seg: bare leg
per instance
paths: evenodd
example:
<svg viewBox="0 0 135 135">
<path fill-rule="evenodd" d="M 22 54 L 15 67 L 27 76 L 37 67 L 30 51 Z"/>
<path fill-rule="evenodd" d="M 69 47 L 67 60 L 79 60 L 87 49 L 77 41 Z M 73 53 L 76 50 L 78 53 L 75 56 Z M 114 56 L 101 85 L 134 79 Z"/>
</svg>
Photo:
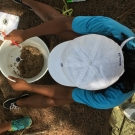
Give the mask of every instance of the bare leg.
<svg viewBox="0 0 135 135">
<path fill-rule="evenodd" d="M 48 5 L 37 1 L 31 0 L 22 0 L 22 2 L 32 8 L 32 9 L 44 22 L 49 21 L 56 18 L 65 17 L 65 16 L 60 13 L 52 7 Z"/>
<path fill-rule="evenodd" d="M 31 92 L 43 95 L 50 98 L 57 99 L 64 99 L 68 100 L 72 99 L 72 92 L 74 88 L 73 87 L 69 87 L 57 84 L 58 85 L 40 85 L 32 84 L 31 86 L 34 88 L 30 91 L 28 92 Z"/>
<path fill-rule="evenodd" d="M 8 123 L 0 123 L 0 134 L 6 131 L 11 130 L 10 122 L 6 122 Z"/>
<path fill-rule="evenodd" d="M 35 88 L 30 92 L 38 93 L 26 98 L 22 98 L 16 101 L 16 104 L 19 106 L 25 106 L 37 108 L 46 108 L 54 106 L 62 105 L 67 104 L 74 102 L 72 98 L 72 92 L 74 88 L 72 87 L 68 87 L 60 85 L 37 85 L 33 84 L 31 85 Z"/>
<path fill-rule="evenodd" d="M 50 98 L 39 94 L 35 94 L 31 96 L 23 99 L 23 98 L 18 100 L 16 103 L 18 106 L 22 106 L 26 107 L 27 105 L 27 107 L 40 108 L 47 108 L 49 107 L 62 105 L 67 104 L 74 102 L 72 99 L 58 99 Z"/>
<path fill-rule="evenodd" d="M 32 8 L 32 9 L 44 22 L 49 21 L 53 19 L 64 17 L 66 17 L 60 13 L 52 7 L 48 5 L 37 1 L 29 0 L 23 0 L 22 2 Z M 75 38 L 79 36 L 80 36 L 80 35 L 72 31 L 64 31 L 66 32 L 59 33 L 58 36 L 65 40 L 70 40 Z"/>
</svg>

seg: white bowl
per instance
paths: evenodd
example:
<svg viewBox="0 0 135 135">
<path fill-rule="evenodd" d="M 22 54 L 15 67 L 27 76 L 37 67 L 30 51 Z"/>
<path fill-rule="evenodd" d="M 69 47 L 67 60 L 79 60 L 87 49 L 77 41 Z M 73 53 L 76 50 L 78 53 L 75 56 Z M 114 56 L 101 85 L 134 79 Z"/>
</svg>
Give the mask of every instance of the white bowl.
<svg viewBox="0 0 135 135">
<path fill-rule="evenodd" d="M 25 80 L 29 83 L 30 83 L 34 82 L 38 80 L 44 76 L 48 69 L 47 63 L 48 59 L 49 53 L 48 47 L 46 45 L 40 38 L 36 37 L 34 37 L 27 39 L 27 40 L 20 44 L 18 45 L 22 46 L 26 46 L 29 45 L 35 47 L 39 49 L 43 55 L 44 59 L 44 64 L 42 69 L 36 76 L 29 78 L 23 78 L 16 74 L 14 73 L 18 71 L 18 69 L 16 68 L 19 62 L 16 62 L 16 59 L 19 55 L 20 57 L 21 52 L 20 48 L 15 45 L 13 46 L 9 45 L 11 44 L 11 41 L 9 40 L 5 40 L 0 47 L 0 69 L 2 73 L 5 77 L 9 79 L 8 76 L 12 76 L 17 78 L 21 78 Z"/>
</svg>

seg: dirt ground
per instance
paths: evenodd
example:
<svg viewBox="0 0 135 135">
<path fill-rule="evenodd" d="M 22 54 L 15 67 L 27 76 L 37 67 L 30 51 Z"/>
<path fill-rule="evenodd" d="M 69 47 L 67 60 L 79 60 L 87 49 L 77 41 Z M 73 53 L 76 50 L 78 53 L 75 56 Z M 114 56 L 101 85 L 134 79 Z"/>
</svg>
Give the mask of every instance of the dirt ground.
<svg viewBox="0 0 135 135">
<path fill-rule="evenodd" d="M 97 110 L 81 104 L 75 103 L 68 105 L 54 107 L 46 109 L 42 109 L 22 108 L 17 111 L 10 112 L 9 110 L 3 109 L 2 105 L 3 101 L 4 101 L 10 97 L 16 97 L 22 94 L 18 92 L 13 91 L 9 86 L 4 76 L 0 72 L 0 116 L 1 122 L 5 122 L 14 119 L 19 118 L 25 115 L 30 115 L 33 120 L 33 124 L 31 128 L 26 130 L 11 133 L 7 132 L 3 133 L 3 135 L 36 135 L 34 134 L 43 135 L 111 135 L 112 129 L 109 124 L 110 114 L 111 116 L 111 110 Z M 72 3 L 67 5 L 69 8 L 73 8 L 73 12 L 72 16 L 83 15 L 102 15 L 106 16 L 111 17 L 122 23 L 132 29 L 135 29 L 135 1 L 131 0 L 86 0 L 86 2 Z M 19 29 L 25 29 L 39 25 L 42 21 L 31 11 L 30 11 L 23 6 L 16 4 L 10 0 L 0 0 L 0 11 L 20 16 Z M 59 43 L 63 41 L 56 36 L 52 35 L 44 36 L 41 37 L 48 46 L 50 50 Z M 62 9 L 64 5 L 63 0 L 39 0 L 42 2 L 50 5 L 57 8 Z M 35 83 L 40 84 L 53 84 L 55 83 L 48 72 L 44 77 Z"/>
</svg>

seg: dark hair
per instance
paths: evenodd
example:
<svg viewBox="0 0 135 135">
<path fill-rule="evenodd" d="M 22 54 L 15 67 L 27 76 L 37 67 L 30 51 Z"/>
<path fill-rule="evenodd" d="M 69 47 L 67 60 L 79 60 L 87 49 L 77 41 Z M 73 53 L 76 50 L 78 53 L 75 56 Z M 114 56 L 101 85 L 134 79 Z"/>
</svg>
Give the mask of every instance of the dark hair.
<svg viewBox="0 0 135 135">
<path fill-rule="evenodd" d="M 115 88 L 117 89 L 118 87 L 123 93 L 127 93 L 133 90 L 134 89 L 135 79 L 135 50 L 133 46 L 133 49 L 127 49 L 126 45 L 125 45 L 122 50 L 123 50 L 124 61 L 124 65 L 125 71 L 121 77 L 120 76 L 119 80 L 112 85 L 110 86 Z M 120 42 L 120 40 L 116 38 L 111 34 L 108 36 L 107 37 L 113 40 L 120 45 L 121 45 L 122 42 L 128 38 L 128 36 L 123 33 L 121 33 L 122 40 Z M 99 92 L 103 92 L 106 90 L 99 90 L 101 91 L 97 91 Z M 123 86 L 121 85 L 119 84 L 123 84 Z"/>
</svg>

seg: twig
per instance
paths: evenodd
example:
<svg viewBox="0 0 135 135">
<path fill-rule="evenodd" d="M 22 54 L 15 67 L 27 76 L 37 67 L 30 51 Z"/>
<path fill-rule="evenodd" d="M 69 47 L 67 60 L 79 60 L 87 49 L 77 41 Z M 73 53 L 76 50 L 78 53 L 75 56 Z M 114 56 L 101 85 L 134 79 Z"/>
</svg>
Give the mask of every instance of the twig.
<svg viewBox="0 0 135 135">
<path fill-rule="evenodd" d="M 34 135 L 46 133 L 48 131 L 40 131 L 42 132 L 38 132 L 27 134 L 22 134 L 25 135 Z"/>
</svg>

